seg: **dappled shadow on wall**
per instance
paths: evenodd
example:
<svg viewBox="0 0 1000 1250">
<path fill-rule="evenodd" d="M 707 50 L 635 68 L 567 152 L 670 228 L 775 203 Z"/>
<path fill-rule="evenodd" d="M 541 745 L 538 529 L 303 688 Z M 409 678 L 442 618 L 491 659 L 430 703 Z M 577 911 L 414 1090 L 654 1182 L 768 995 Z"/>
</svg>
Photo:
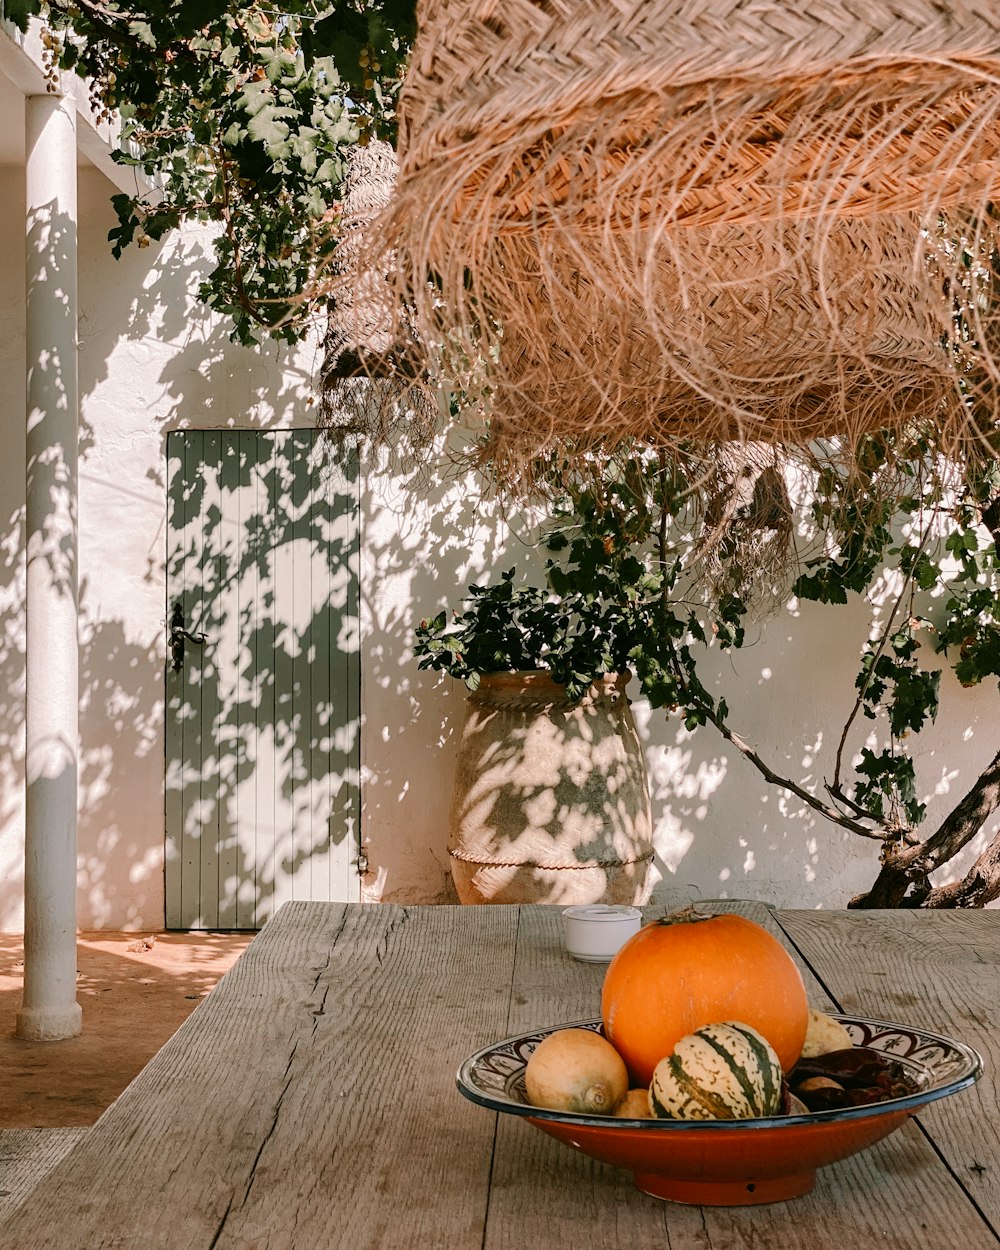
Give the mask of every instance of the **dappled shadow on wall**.
<svg viewBox="0 0 1000 1250">
<path fill-rule="evenodd" d="M 82 738 L 79 761 L 80 885 L 87 898 L 87 914 L 98 917 L 113 881 L 120 878 L 123 866 L 142 865 L 144 849 L 135 835 L 135 814 L 116 779 L 116 771 L 129 768 L 129 759 L 140 769 L 151 753 L 157 754 L 162 713 L 162 662 L 156 646 L 144 647 L 129 641 L 119 621 L 94 621 L 88 608 L 90 588 L 86 580 L 80 586 L 79 688 L 81 715 L 89 730 Z M 8 520 L 0 553 L 0 766 L 0 830 L 9 846 L 14 846 L 14 829 L 21 822 L 24 773 L 24 644 L 23 509 L 18 509 Z M 19 864 L 0 874 L 0 928 L 19 928 L 23 882 Z"/>
<path fill-rule="evenodd" d="M 450 843 L 458 895 L 466 902 L 645 903 L 645 881 L 652 850 L 651 820 L 644 759 L 621 679 L 608 675 L 579 701 L 568 699 L 560 687 L 540 674 L 505 674 L 485 678 L 469 702 L 469 711 L 459 747 Z"/>
<path fill-rule="evenodd" d="M 366 728 L 365 825 L 370 871 L 365 882 L 365 897 L 398 903 L 457 902 L 447 849 L 449 813 L 458 741 L 464 719 L 466 687 L 449 677 L 418 669 L 413 652 L 416 626 L 424 619 L 457 605 L 471 583 L 488 579 L 499 564 L 517 564 L 524 573 L 541 568 L 537 552 L 511 538 L 510 529 L 520 525 L 521 517 L 508 518 L 484 497 L 483 486 L 453 464 L 448 449 L 440 442 L 426 449 L 419 465 L 371 456 L 365 464 L 364 667 Z"/>
<path fill-rule="evenodd" d="M 357 841 L 359 703 L 355 668 L 338 676 L 337 662 L 357 653 L 356 537 L 337 531 L 331 512 L 307 500 L 312 471 L 279 482 L 262 449 L 221 494 L 243 495 L 249 473 L 268 502 L 264 520 L 245 518 L 243 539 L 222 549 L 213 569 L 195 567 L 195 584 L 219 588 L 229 597 L 223 607 L 206 606 L 198 595 L 185 609 L 204 609 L 205 624 L 189 623 L 211 635 L 203 654 L 192 648 L 190 685 L 198 687 L 197 733 L 207 749 L 194 760 L 192 738 L 179 748 L 175 772 L 183 781 L 190 830 L 220 830 L 221 868 L 228 874 L 208 915 L 219 924 L 245 922 L 233 899 L 253 880 L 250 923 L 257 923 L 281 896 L 284 881 L 323 876 L 316 863 L 334 859 Z M 134 450 L 152 421 L 172 425 L 194 411 L 204 421 L 288 421 L 302 402 L 304 375 L 286 350 L 266 346 L 259 355 L 232 346 L 225 321 L 191 301 L 191 279 L 207 267 L 205 243 L 179 239 L 111 261 L 105 234 L 115 215 L 93 192 L 101 179 L 94 175 L 86 212 L 81 213 L 80 391 L 103 420 L 80 424 L 81 475 L 93 501 L 99 489 L 139 504 L 128 513 L 144 525 L 164 483 L 162 464 L 146 468 L 154 488 L 121 472 L 118 440 L 124 411 L 135 401 L 127 432 Z M 116 515 L 103 498 L 90 516 L 98 551 L 82 561 L 91 578 L 80 585 L 80 877 L 85 923 L 155 924 L 162 887 L 163 843 L 149 831 L 161 829 L 165 650 L 160 620 L 151 628 L 142 616 L 140 570 L 131 569 L 128 540 L 104 524 L 98 534 L 94 517 Z M 19 837 L 24 776 L 24 509 L 10 509 L 0 546 L 0 776 L 0 924 L 11 927 L 20 914 L 23 886 Z M 245 819 L 249 785 L 273 791 L 273 826 L 295 828 L 263 861 L 229 847 Z M 27 470 L 54 506 L 68 491 L 55 458 L 42 454 Z M 283 618 L 264 583 L 274 570 L 292 569 L 296 615 Z M 42 536 L 41 552 L 57 585 L 67 586 L 67 554 L 55 533 Z M 0 475 L 12 499 L 23 499 L 24 459 L 15 452 Z M 144 572 L 147 585 L 159 583 L 159 552 L 151 543 Z M 186 506 L 213 508 L 196 474 Z M 275 703 L 272 718 L 250 744 L 249 725 L 256 730 L 268 697 Z M 66 230 L 57 220 L 48 246 L 65 254 Z M 316 584 L 303 609 L 300 574 L 305 564 Z M 334 683 L 350 702 L 351 712 L 334 718 Z M 101 559 L 116 561 L 120 550 L 122 563 L 103 585 Z M 182 695 L 175 724 L 191 727 L 191 711 Z M 357 500 L 356 470 L 337 489 Z M 319 589 L 323 560 L 331 562 L 325 602 Z M 121 601 L 115 590 L 134 584 L 137 603 Z M 124 396 L 121 381 L 131 368 L 137 394 Z M 319 688 L 323 664 L 332 687 L 325 699 Z M 252 616 L 247 584 L 252 584 L 261 610 Z M 347 560 L 351 589 L 338 581 Z M 179 687 L 166 659 L 172 698 Z M 201 692 L 219 708 L 207 715 Z M 260 775 L 264 755 L 271 771 L 265 782 Z M 192 569 L 180 553 L 181 576 Z"/>
<path fill-rule="evenodd" d="M 137 810 L 137 804 L 160 805 L 163 700 L 161 652 L 156 644 L 146 645 L 130 640 L 122 622 L 92 612 L 90 583 L 81 585 L 80 706 L 82 727 L 79 781 L 78 883 L 83 895 L 81 920 L 84 925 L 103 926 L 113 914 L 117 926 L 159 924 L 158 895 L 162 861 L 156 847 L 152 855 L 140 828 L 149 821 L 147 813 Z"/>
<path fill-rule="evenodd" d="M 108 379 L 133 378 L 148 421 L 167 427 L 190 423 L 193 415 L 200 425 L 227 426 L 235 422 L 262 425 L 289 424 L 303 407 L 310 388 L 313 359 L 308 349 L 300 362 L 295 350 L 266 339 L 256 348 L 237 347 L 230 338 L 231 322 L 197 300 L 197 285 L 214 267 L 210 227 L 196 227 L 174 233 L 144 249 L 127 247 L 117 262 L 111 256 L 106 234 L 118 222 L 110 203 L 108 184 L 97 174 L 85 212 L 81 212 L 80 279 L 80 384 L 82 396 L 97 395 Z M 94 440 L 87 438 L 80 451 L 88 451 Z"/>
</svg>

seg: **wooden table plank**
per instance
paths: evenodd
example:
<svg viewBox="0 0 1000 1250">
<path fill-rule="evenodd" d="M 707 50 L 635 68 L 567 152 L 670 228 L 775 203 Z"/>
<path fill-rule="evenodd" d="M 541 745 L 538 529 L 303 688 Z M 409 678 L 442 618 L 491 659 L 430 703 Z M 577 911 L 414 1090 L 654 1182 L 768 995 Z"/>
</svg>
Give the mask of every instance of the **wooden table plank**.
<svg viewBox="0 0 1000 1250">
<path fill-rule="evenodd" d="M 954 1162 L 951 1172 L 915 1123 L 857 1157 L 821 1171 L 815 1192 L 790 1203 L 748 1208 L 688 1208 L 639 1194 L 627 1172 L 595 1163 L 512 1116 L 498 1116 L 461 1098 L 454 1086 L 454 1070 L 467 1054 L 510 1033 L 598 1015 L 604 966 L 579 963 L 564 952 L 559 907 L 407 908 L 292 903 L 283 909 L 151 1064 L 0 1232 L 0 1250 L 382 1250 L 418 1245 L 443 1250 L 600 1246 L 605 1250 L 720 1250 L 751 1245 L 796 1250 L 826 1250 L 841 1243 L 904 1250 L 996 1244 Z M 989 923 L 956 922 L 939 930 L 908 915 L 872 916 L 858 931 L 856 913 L 771 913 L 758 905 L 732 903 L 711 909 L 739 910 L 779 933 L 778 922 L 796 936 L 812 1003 L 831 1005 L 809 965 L 849 1009 L 928 1023 L 920 1012 L 932 1001 L 934 1025 L 965 1012 L 987 1033 L 995 1015 L 998 953 Z M 943 1129 L 932 1134 L 958 1157 L 971 1139 L 965 1094 L 940 1105 Z M 892 1013 L 874 1010 L 879 996 L 894 995 Z M 953 1027 L 974 1044 L 991 1040 Z"/>
<path fill-rule="evenodd" d="M 3 1250 L 291 1250 L 438 1245 L 479 1250 L 488 1195 L 493 1129 L 492 1118 L 454 1094 L 454 1074 L 461 1057 L 505 1028 L 514 957 L 517 909 L 358 907 L 304 903 L 286 905 L 179 1031 L 91 1130 L 83 1144 L 56 1168 L 0 1232 Z"/>
<path fill-rule="evenodd" d="M 665 1204 L 636 1190 L 629 1173 L 596 1162 L 547 1136 L 517 1116 L 499 1115 L 490 1208 L 483 1250 L 519 1250 L 526 1246 L 545 1246 L 547 1250 L 580 1249 L 582 1230 L 586 1230 L 584 1245 L 643 1249 L 667 1246 Z M 510 1015 L 505 1036 L 600 1015 L 600 994 L 606 965 L 585 963 L 569 956 L 563 945 L 561 909 L 547 906 L 522 907 Z"/>
<path fill-rule="evenodd" d="M 500 1116 L 485 1250 L 514 1250 L 525 1245 L 545 1245 L 548 1250 L 578 1250 L 583 1228 L 587 1244 L 641 1250 L 712 1250 L 749 1245 L 796 1250 L 819 1250 L 842 1244 L 912 1250 L 917 1246 L 937 1249 L 958 1240 L 974 1246 L 986 1244 L 988 1230 L 920 1132 L 909 1123 L 886 1140 L 854 1158 L 820 1170 L 814 1192 L 791 1202 L 748 1208 L 696 1208 L 661 1202 L 635 1190 L 629 1173 L 597 1163 L 540 1132 L 518 1117 Z M 578 963 L 563 951 L 557 908 L 522 909 L 508 1035 L 565 1021 L 598 1016 L 604 966 Z M 738 911 L 783 937 L 775 917 L 761 904 L 733 902 L 713 904 L 708 911 Z M 824 1009 L 833 1004 L 799 957 L 811 1004 Z M 645 919 L 660 914 L 660 909 L 647 909 Z"/>
<path fill-rule="evenodd" d="M 963 1188 L 1000 1232 L 1000 1113 L 995 1075 L 1000 1069 L 1000 911 L 780 912 L 779 922 L 819 977 L 830 987 L 844 1011 L 911 1024 L 953 1036 L 976 1048 L 984 1057 L 984 1076 L 974 1088 L 921 1109 L 919 1120 Z"/>
<path fill-rule="evenodd" d="M 336 973 L 327 982 L 334 1010 L 316 1035 L 313 1051 L 301 1061 L 331 1072 L 329 1085 L 303 1079 L 290 1085 L 288 1105 L 261 1153 L 255 1172 L 253 1200 L 232 1213 L 215 1250 L 344 1246 L 410 1250 L 415 1244 L 479 1248 L 487 1203 L 493 1131 L 475 1116 L 476 1107 L 456 1105 L 453 1075 L 482 1032 L 503 1020 L 509 998 L 517 923 L 516 909 L 478 917 L 456 907 L 435 909 L 392 908 L 395 917 L 374 943 L 351 943 L 352 978 Z M 301 1179 L 289 1175 L 288 1158 L 309 1160 Z M 373 927 L 369 908 L 351 913 Z"/>
</svg>

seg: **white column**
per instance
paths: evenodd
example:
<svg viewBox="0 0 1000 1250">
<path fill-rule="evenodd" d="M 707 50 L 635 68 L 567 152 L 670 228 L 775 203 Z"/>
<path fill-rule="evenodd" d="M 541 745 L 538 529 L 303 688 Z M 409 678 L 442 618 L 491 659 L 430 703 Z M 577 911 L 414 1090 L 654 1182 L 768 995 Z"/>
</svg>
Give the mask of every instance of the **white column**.
<svg viewBox="0 0 1000 1250">
<path fill-rule="evenodd" d="M 76 876 L 78 723 L 77 488 L 78 390 L 77 379 L 77 187 L 75 103 L 56 94 L 26 98 L 27 280 L 26 333 L 27 391 L 26 526 L 27 563 L 26 604 L 26 713 L 25 946 L 24 992 L 15 1032 L 24 1039 L 53 1040 L 75 1036 L 81 1030 L 81 1010 L 76 998 Z"/>
</svg>

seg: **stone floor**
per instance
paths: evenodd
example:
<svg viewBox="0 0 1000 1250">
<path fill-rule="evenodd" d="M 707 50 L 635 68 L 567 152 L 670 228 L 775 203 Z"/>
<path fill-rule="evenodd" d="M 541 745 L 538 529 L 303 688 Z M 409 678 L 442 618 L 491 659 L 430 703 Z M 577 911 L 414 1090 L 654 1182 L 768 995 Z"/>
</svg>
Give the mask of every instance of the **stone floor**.
<svg viewBox="0 0 1000 1250">
<path fill-rule="evenodd" d="M 173 1033 L 248 945 L 252 933 L 98 933 L 81 933 L 78 943 L 78 998 L 83 1010 L 83 1032 L 79 1037 L 61 1042 L 36 1043 L 21 1041 L 13 1035 L 22 992 L 23 946 L 20 936 L 0 935 L 0 1129 L 63 1128 L 91 1125 Z"/>
</svg>

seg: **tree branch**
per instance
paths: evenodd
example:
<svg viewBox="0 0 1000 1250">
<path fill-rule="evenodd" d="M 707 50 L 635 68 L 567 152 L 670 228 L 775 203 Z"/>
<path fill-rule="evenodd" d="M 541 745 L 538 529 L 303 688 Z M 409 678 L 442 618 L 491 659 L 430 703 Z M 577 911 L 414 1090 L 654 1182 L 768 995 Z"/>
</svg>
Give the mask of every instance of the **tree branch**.
<svg viewBox="0 0 1000 1250">
<path fill-rule="evenodd" d="M 1000 833 L 998 833 L 961 880 L 930 890 L 921 906 L 928 909 L 981 908 L 1000 896 Z"/>
<path fill-rule="evenodd" d="M 126 24 L 132 19 L 128 13 L 109 9 L 93 0 L 73 0 L 73 4 L 59 4 L 55 6 L 65 13 L 69 14 L 71 9 L 76 8 L 82 10 L 90 15 L 92 19 L 103 25 Z"/>
<path fill-rule="evenodd" d="M 50 7 L 57 10 L 73 26 L 74 8 L 96 27 L 108 41 L 115 45 L 126 47 L 148 59 L 156 57 L 159 52 L 162 56 L 162 49 L 155 49 L 131 33 L 129 25 L 134 19 L 134 14 L 112 10 L 92 0 L 73 0 L 73 3 L 53 3 Z M 176 56 L 177 45 L 171 45 Z M 79 33 L 86 35 L 85 30 Z"/>
<path fill-rule="evenodd" d="M 873 814 L 845 794 L 840 784 L 830 783 L 825 783 L 825 787 L 833 799 L 851 810 L 859 817 L 874 820 L 878 820 Z"/>
<path fill-rule="evenodd" d="M 714 710 L 706 707 L 704 711 L 709 719 L 724 738 L 737 748 L 769 783 L 791 792 L 830 821 L 863 837 L 881 841 L 885 839 L 887 831 L 868 828 L 821 801 L 814 795 L 789 779 L 775 773 L 748 744 L 730 729 Z"/>
</svg>

